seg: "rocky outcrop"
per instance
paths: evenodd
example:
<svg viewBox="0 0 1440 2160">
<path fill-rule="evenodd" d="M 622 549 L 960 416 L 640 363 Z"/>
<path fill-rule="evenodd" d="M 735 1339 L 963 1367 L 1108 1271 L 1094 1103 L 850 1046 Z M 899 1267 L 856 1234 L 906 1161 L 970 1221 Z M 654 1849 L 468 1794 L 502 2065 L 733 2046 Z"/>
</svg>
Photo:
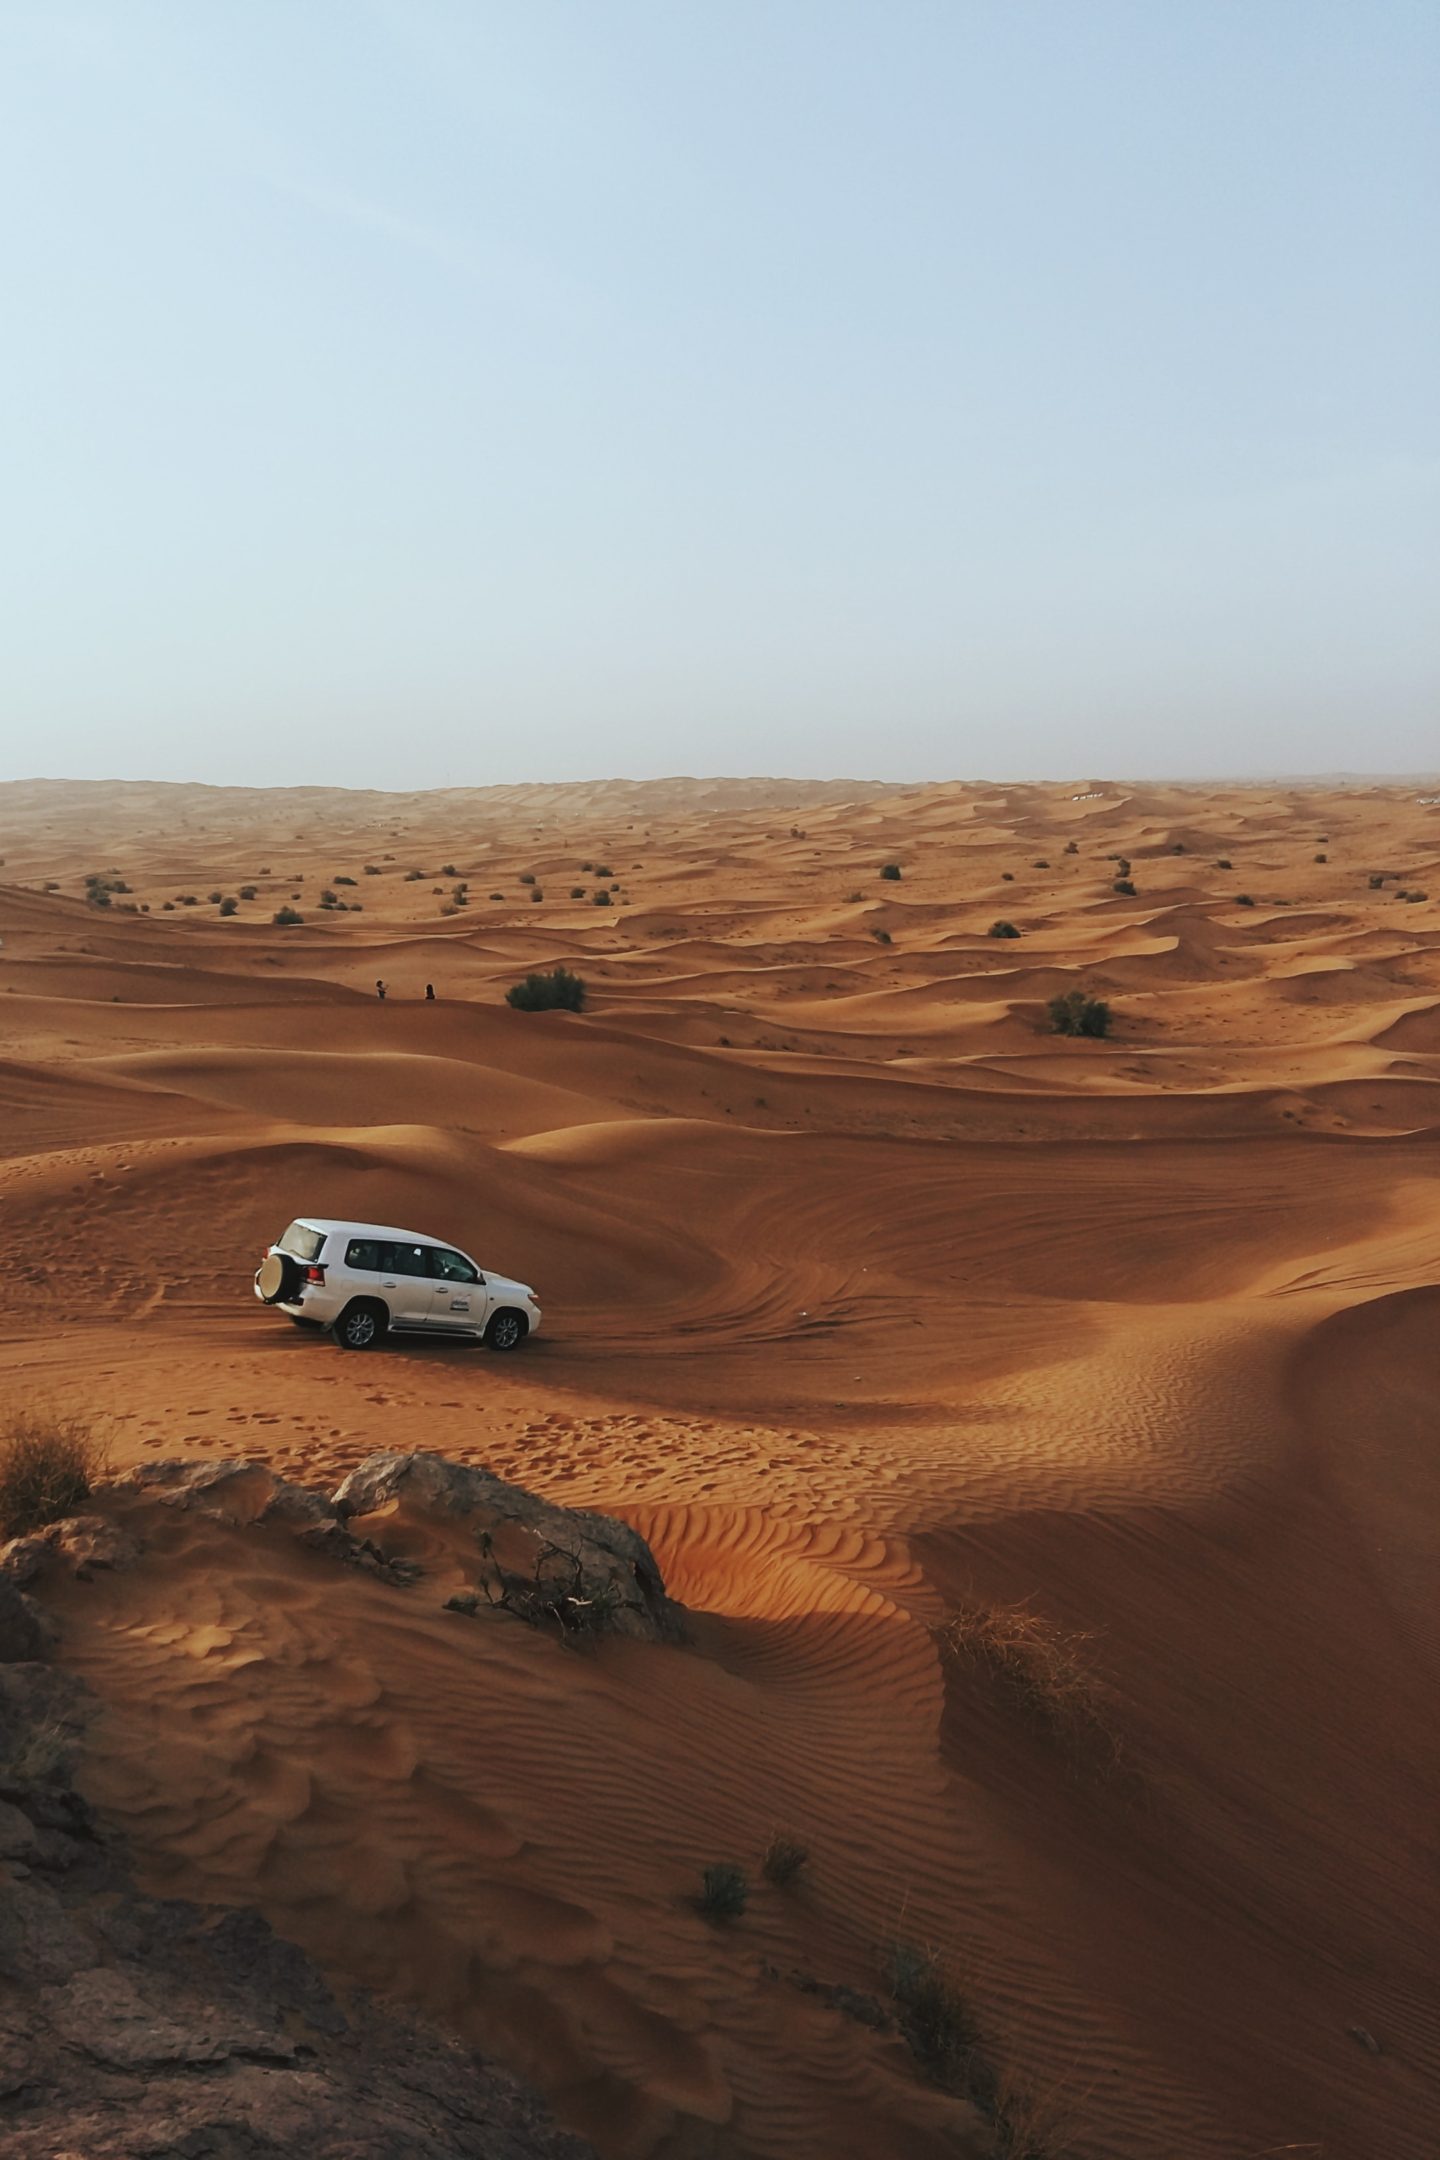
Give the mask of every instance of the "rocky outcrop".
<svg viewBox="0 0 1440 2160">
<path fill-rule="evenodd" d="M 462 1525 L 473 1541 L 476 1558 L 472 1608 L 465 1599 L 451 1600 L 463 1609 L 477 1609 L 482 1599 L 532 1620 L 555 1618 L 562 1627 L 672 1641 L 685 1638 L 683 1611 L 666 1595 L 660 1570 L 645 1539 L 625 1523 L 605 1515 L 556 1506 L 482 1468 L 460 1465 L 433 1454 L 381 1452 L 367 1458 L 337 1488 L 331 1504 L 342 1519 L 377 1519 L 397 1508 Z M 509 1537 L 502 1557 L 501 1536 Z"/>
<path fill-rule="evenodd" d="M 595 2160 L 589 2147 L 552 2127 L 537 2101 L 492 2066 L 402 2009 L 361 1998 L 341 2008 L 317 1969 L 254 1914 L 151 1899 L 137 1894 L 118 1851 L 100 1834 L 73 1782 L 73 1764 L 88 1705 L 78 1683 L 29 1658 L 0 1664 L 0 2151 L 13 2160 L 209 2160 L 365 2160 Z M 0 1576 L 0 1628 L 28 1600 Z M 0 1634 L 0 1660 L 14 1656 L 19 1633 Z"/>
<path fill-rule="evenodd" d="M 614 1635 L 680 1643 L 686 1636 L 683 1609 L 667 1596 L 658 1564 L 645 1539 L 626 1524 L 607 1515 L 558 1506 L 489 1472 L 428 1453 L 381 1452 L 366 1458 L 327 1499 L 249 1463 L 172 1460 L 141 1464 L 121 1474 L 115 1489 L 146 1494 L 165 1505 L 200 1512 L 235 1526 L 279 1524 L 310 1546 L 397 1583 L 414 1582 L 424 1574 L 418 1561 L 386 1548 L 386 1523 L 393 1518 L 423 1519 L 459 1532 L 461 1586 L 442 1601 L 462 1614 L 501 1609 L 534 1626 L 554 1627 L 562 1635 Z M 73 1565 L 90 1550 L 77 1534 L 89 1517 L 43 1534 Z M 0 1571 L 13 1563 L 32 1573 L 41 1541 L 26 1540 L 0 1554 Z"/>
</svg>

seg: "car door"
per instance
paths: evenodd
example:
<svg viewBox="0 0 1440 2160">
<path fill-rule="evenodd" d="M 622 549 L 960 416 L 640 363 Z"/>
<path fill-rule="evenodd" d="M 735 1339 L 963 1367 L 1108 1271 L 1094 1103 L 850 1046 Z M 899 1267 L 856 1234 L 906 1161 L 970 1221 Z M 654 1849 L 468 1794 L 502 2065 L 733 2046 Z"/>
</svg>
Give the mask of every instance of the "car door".
<svg viewBox="0 0 1440 2160">
<path fill-rule="evenodd" d="M 382 1242 L 378 1248 L 380 1293 L 389 1307 L 392 1326 L 402 1330 L 427 1328 L 431 1322 L 431 1295 L 433 1287 L 429 1272 L 426 1247 L 419 1244 Z"/>
<path fill-rule="evenodd" d="M 454 1248 L 429 1248 L 427 1256 L 431 1272 L 430 1325 L 438 1330 L 454 1332 L 479 1332 L 483 1330 L 486 1313 L 486 1289 L 484 1277 L 472 1261 Z"/>
</svg>

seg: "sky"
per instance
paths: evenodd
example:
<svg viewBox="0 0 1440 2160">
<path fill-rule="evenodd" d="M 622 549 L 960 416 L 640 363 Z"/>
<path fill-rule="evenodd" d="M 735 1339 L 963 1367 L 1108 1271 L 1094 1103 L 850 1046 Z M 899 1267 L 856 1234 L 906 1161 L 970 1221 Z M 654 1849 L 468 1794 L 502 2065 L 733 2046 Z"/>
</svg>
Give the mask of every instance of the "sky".
<svg viewBox="0 0 1440 2160">
<path fill-rule="evenodd" d="M 1440 13 L 1431 0 L 321 0 L 317 0 L 0 0 L 0 774 L 396 787 L 692 772 L 915 779 L 1415 771 L 1440 765 L 1440 129 Z"/>
</svg>

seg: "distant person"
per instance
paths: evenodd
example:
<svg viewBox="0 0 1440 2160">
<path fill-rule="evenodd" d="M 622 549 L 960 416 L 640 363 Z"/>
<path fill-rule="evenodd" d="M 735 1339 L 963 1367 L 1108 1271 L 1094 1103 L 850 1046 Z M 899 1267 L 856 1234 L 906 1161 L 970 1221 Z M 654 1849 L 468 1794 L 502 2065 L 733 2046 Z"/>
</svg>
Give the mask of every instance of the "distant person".
<svg viewBox="0 0 1440 2160">
<path fill-rule="evenodd" d="M 433 984 L 427 983 L 425 987 L 425 998 L 427 1002 L 433 1002 L 435 999 L 435 992 Z"/>
<path fill-rule="evenodd" d="M 378 999 L 383 1002 L 387 994 L 387 990 L 385 982 L 381 979 L 377 979 L 376 984 L 376 990 Z"/>
</svg>

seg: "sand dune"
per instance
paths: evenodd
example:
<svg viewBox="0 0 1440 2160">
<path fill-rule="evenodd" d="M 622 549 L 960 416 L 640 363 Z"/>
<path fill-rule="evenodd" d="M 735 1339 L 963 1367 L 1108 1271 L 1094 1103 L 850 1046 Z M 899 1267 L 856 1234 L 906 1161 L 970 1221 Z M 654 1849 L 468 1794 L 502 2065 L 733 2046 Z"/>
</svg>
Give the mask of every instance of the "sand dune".
<svg viewBox="0 0 1440 2160">
<path fill-rule="evenodd" d="M 0 1209 L 10 1262 L 1 1324 L 9 1394 L 112 1417 L 118 1457 L 239 1456 L 324 1485 L 378 1447 L 431 1447 L 640 1528 L 695 1623 L 689 1647 L 613 1642 L 582 1656 L 499 1615 L 468 1622 L 329 1567 L 278 1530 L 167 1515 L 139 1568 L 62 1588 L 63 1657 L 101 1696 L 86 1776 L 153 1890 L 260 1907 L 334 1974 L 406 1997 L 500 2056 L 614 2160 L 902 2160 L 991 2149 L 964 2102 L 925 2081 L 897 2033 L 868 2029 L 807 1983 L 877 1994 L 897 1940 L 935 1951 L 966 1993 L 993 2053 L 1048 2126 L 1040 2151 L 1092 2160 L 1433 2160 L 1440 2101 L 1436 1488 L 1440 1104 L 1440 814 L 1402 789 L 905 788 L 710 781 L 376 795 L 29 783 L 0 789 Z M 259 1309 L 248 1283 L 264 1245 L 300 1210 L 415 1223 L 540 1286 L 547 1331 L 514 1360 L 431 1344 L 349 1358 Z M 1123 1773 L 936 1639 L 960 1608 L 1021 1605 L 1073 1635 Z M 810 1847 L 805 1877 L 717 1929 L 690 1902 L 708 1862 L 757 1863 L 776 1829 Z M 502 995 L 521 972 L 564 962 L 591 986 L 584 1015 L 514 1013 Z M 1109 1040 L 1057 1038 L 1045 1004 L 1077 984 L 1114 1005 Z M 443 1578 L 444 1538 L 419 1523 L 405 1532 Z M 87 873 L 124 887 L 88 905 Z"/>
</svg>

